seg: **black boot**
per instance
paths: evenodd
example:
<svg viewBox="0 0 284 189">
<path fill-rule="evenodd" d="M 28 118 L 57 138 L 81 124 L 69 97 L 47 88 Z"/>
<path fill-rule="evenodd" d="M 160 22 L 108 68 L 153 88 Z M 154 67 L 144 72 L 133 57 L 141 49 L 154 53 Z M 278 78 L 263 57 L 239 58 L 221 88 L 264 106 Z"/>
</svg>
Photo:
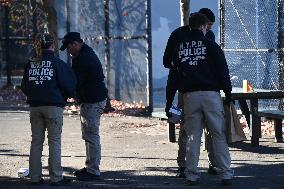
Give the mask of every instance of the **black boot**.
<svg viewBox="0 0 284 189">
<path fill-rule="evenodd" d="M 181 178 L 186 178 L 184 171 L 185 171 L 185 167 L 179 167 L 177 171 L 177 173 L 176 177 Z"/>
</svg>

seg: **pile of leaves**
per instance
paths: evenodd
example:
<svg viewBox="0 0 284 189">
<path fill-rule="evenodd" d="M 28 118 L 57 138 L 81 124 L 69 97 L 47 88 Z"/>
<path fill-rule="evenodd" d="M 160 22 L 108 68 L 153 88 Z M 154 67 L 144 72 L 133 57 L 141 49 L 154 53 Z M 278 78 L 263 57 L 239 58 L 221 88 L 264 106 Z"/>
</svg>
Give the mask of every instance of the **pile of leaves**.
<svg viewBox="0 0 284 189">
<path fill-rule="evenodd" d="M 262 135 L 273 136 L 275 136 L 274 125 L 274 121 L 270 120 L 264 120 L 266 121 L 262 121 L 261 124 L 261 131 Z M 283 134 L 283 122 L 282 124 L 282 136 Z"/>
<path fill-rule="evenodd" d="M 274 123 L 274 121 L 272 120 L 267 119 L 263 119 L 261 122 L 261 134 L 264 136 L 275 136 Z M 245 133 L 249 133 L 249 128 L 247 124 L 246 120 L 244 116 L 243 115 L 240 119 L 241 126 L 243 127 Z M 282 122 L 282 134 L 284 134 L 283 132 L 284 130 L 284 125 Z"/>
<path fill-rule="evenodd" d="M 127 103 L 120 101 L 114 100 L 110 100 L 111 106 L 113 109 L 113 111 L 107 112 L 104 115 L 104 116 L 109 117 L 113 117 L 132 116 L 142 116 L 147 114 L 147 109 L 141 102 L 139 103 L 135 102 L 131 103 Z M 65 112 L 68 114 L 79 114 L 80 110 L 80 106 L 76 105 L 73 99 L 70 99 L 67 106 L 65 108 Z"/>
<path fill-rule="evenodd" d="M 111 107 L 115 109 L 113 110 L 115 111 L 107 113 L 106 115 L 111 117 L 120 116 L 142 116 L 146 114 L 147 114 L 147 108 L 141 103 L 143 102 L 137 103 L 139 102 L 127 103 L 120 101 L 115 100 L 111 100 L 110 103 L 111 103 Z"/>
<path fill-rule="evenodd" d="M 136 116 L 143 116 L 148 115 L 148 109 L 140 102 L 127 103 L 120 101 L 115 100 L 111 100 L 110 103 L 111 103 L 111 107 L 115 110 L 104 114 L 103 116 L 106 117 L 113 117 Z M 12 86 L 10 87 L 2 87 L 0 91 L 0 104 L 15 106 L 26 106 L 26 97 L 19 88 L 19 87 Z M 262 120 L 261 125 L 261 129 L 262 135 L 274 136 L 275 132 L 274 131 L 274 122 L 270 120 Z M 65 108 L 65 113 L 70 115 L 79 114 L 80 110 L 80 106 L 76 105 L 73 99 L 69 99 L 68 102 L 67 106 Z M 243 115 L 240 119 L 240 122 L 243 127 L 243 128 L 246 133 L 250 132 L 245 119 Z"/>
<path fill-rule="evenodd" d="M 2 87 L 0 90 L 0 103 L 3 104 L 15 105 L 20 106 L 24 106 L 26 103 L 26 97 L 19 88 L 20 87 L 13 86 L 9 86 L 11 87 Z"/>
<path fill-rule="evenodd" d="M 127 103 L 120 101 L 115 100 L 111 100 L 110 103 L 111 103 L 111 107 L 114 108 L 114 111 L 109 112 L 104 115 L 107 116 L 114 117 L 119 116 L 141 116 L 147 114 L 147 108 L 140 102 Z M 26 106 L 26 97 L 20 89 L 19 87 L 12 86 L 10 87 L 5 87 L 1 88 L 0 93 L 0 102 L 1 104 L 5 104 L 21 106 Z M 74 99 L 68 99 L 68 102 L 66 107 L 65 108 L 65 113 L 70 114 L 79 114 L 80 110 L 80 107 L 75 103 Z"/>
</svg>

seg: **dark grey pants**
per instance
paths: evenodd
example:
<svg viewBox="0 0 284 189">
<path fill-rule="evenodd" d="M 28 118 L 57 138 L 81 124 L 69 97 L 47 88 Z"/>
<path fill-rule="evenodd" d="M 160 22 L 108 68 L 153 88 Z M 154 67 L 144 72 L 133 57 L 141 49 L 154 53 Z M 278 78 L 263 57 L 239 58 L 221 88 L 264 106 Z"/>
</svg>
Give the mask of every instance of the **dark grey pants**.
<svg viewBox="0 0 284 189">
<path fill-rule="evenodd" d="M 94 103 L 85 103 L 81 104 L 80 111 L 81 115 L 81 125 L 82 137 L 85 141 L 86 151 L 86 159 L 85 164 L 88 172 L 89 172 L 96 175 L 100 175 L 100 171 L 99 167 L 101 158 L 101 154 L 100 133 L 99 135 L 100 120 L 101 114 L 102 114 L 105 107 L 106 101 L 100 101 L 102 102 Z"/>
</svg>

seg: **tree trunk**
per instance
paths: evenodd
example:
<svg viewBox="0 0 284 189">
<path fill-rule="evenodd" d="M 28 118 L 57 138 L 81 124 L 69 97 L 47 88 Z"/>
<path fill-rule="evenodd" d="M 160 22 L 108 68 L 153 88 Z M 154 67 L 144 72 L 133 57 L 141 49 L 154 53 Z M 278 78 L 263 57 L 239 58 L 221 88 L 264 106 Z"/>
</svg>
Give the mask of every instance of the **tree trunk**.
<svg viewBox="0 0 284 189">
<path fill-rule="evenodd" d="M 190 10 L 189 6 L 190 8 L 190 0 L 180 0 L 180 4 L 181 20 L 181 24 L 182 26 L 187 25 L 188 25 L 188 22 Z"/>
<path fill-rule="evenodd" d="M 47 26 L 49 33 L 53 34 L 55 38 L 56 39 L 57 39 L 57 16 L 56 11 L 54 7 L 54 0 L 43 0 L 43 8 L 46 13 L 47 13 L 48 17 L 48 24 Z M 57 45 L 58 41 L 56 40 L 55 39 L 55 47 L 59 46 Z M 56 53 L 58 53 L 58 49 L 56 47 Z"/>
</svg>

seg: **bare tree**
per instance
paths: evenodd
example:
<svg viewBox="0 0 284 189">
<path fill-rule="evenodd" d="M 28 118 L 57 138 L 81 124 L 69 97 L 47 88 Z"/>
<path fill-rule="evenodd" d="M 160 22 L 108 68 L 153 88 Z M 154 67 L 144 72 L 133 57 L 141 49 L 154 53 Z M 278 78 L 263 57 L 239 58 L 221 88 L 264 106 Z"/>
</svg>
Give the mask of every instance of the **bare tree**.
<svg viewBox="0 0 284 189">
<path fill-rule="evenodd" d="M 55 37 L 56 39 L 57 37 L 57 16 L 56 11 L 54 7 L 55 0 L 43 0 L 43 8 L 44 10 L 47 14 L 48 23 L 47 26 L 49 33 L 52 33 Z M 55 45 L 57 48 L 57 40 L 55 40 Z M 55 50 L 58 51 L 58 49 Z"/>
</svg>

